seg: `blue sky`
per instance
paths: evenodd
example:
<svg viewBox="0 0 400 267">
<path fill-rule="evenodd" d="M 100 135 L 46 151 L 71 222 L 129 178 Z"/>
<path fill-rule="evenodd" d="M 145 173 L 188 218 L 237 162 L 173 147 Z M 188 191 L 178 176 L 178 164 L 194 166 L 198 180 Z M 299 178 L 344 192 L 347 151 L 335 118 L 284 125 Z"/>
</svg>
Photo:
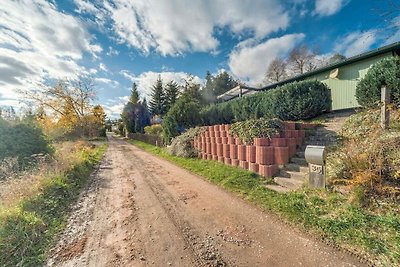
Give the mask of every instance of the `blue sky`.
<svg viewBox="0 0 400 267">
<path fill-rule="evenodd" d="M 393 10 L 389 0 L 232 0 L 151 0 L 145 1 L 111 0 L 106 1 L 68 0 L 59 1 L 29 0 L 14 1 L 2 0 L 0 4 L 0 105 L 20 105 L 20 97 L 16 92 L 18 88 L 32 89 L 44 86 L 57 79 L 74 78 L 80 75 L 90 75 L 95 80 L 98 93 L 97 102 L 104 105 L 110 117 L 117 117 L 127 99 L 132 82 L 137 82 L 142 98 L 149 95 L 151 85 L 159 75 L 166 81 L 173 79 L 180 83 L 190 72 L 200 84 L 208 69 L 212 74 L 225 70 L 238 79 L 255 86 L 261 84 L 269 62 L 278 56 L 284 56 L 295 46 L 305 44 L 312 48 L 317 48 L 323 57 L 338 53 L 351 56 L 400 40 L 400 9 L 391 14 L 389 21 L 380 17 L 384 11 Z M 393 23 L 398 26 L 389 33 L 387 26 Z"/>
</svg>

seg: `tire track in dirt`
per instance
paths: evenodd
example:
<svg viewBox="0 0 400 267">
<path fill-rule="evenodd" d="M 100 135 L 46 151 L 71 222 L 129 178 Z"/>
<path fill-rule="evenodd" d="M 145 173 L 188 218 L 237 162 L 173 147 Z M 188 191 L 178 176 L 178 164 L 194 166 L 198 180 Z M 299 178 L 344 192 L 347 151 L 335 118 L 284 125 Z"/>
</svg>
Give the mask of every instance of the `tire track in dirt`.
<svg viewBox="0 0 400 267">
<path fill-rule="evenodd" d="M 357 260 L 322 243 L 290 227 L 252 205 L 228 192 L 166 161 L 151 155 L 123 141 L 111 136 L 109 148 L 100 169 L 93 175 L 90 185 L 83 193 L 76 207 L 72 213 L 67 227 L 56 246 L 49 254 L 48 266 L 300 266 L 363 266 Z"/>
</svg>

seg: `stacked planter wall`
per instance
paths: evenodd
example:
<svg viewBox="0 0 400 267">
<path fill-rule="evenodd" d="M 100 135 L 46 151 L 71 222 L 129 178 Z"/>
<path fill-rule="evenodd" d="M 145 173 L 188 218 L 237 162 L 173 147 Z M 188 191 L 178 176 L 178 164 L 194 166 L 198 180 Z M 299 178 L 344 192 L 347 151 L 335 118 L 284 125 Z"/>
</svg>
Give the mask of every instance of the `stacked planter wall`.
<svg viewBox="0 0 400 267">
<path fill-rule="evenodd" d="M 278 170 L 279 165 L 283 165 L 289 162 L 290 158 L 295 155 L 297 147 L 302 144 L 305 137 L 305 129 L 315 128 L 315 125 L 306 123 L 302 124 L 297 124 L 297 130 L 295 122 L 285 122 L 283 131 L 270 139 L 266 138 L 255 138 L 253 144 L 243 144 L 241 140 L 232 136 L 229 130 L 230 125 L 220 125 L 208 126 L 207 130 L 199 136 L 195 138 L 193 143 L 195 148 L 199 151 L 199 157 L 203 159 L 212 160 L 217 160 L 228 165 L 237 166 L 251 171 L 265 177 L 272 177 Z"/>
</svg>

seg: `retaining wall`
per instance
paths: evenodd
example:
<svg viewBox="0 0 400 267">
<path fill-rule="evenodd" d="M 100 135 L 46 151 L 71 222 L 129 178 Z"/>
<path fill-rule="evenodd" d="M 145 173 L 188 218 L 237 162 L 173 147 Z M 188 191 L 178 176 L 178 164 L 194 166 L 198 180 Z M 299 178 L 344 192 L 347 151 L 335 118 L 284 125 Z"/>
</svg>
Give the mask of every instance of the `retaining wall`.
<svg viewBox="0 0 400 267">
<path fill-rule="evenodd" d="M 277 134 L 270 139 L 266 138 L 255 138 L 253 144 L 243 144 L 241 140 L 232 136 L 229 129 L 231 125 L 220 125 L 208 126 L 206 131 L 201 134 L 194 139 L 193 145 L 199 152 L 199 157 L 205 160 L 217 160 L 228 165 L 237 166 L 251 171 L 265 177 L 271 177 L 278 172 L 279 165 L 283 165 L 289 162 L 289 159 L 295 155 L 297 147 L 303 143 L 305 137 L 306 129 L 310 129 L 316 126 L 308 123 L 298 124 L 291 122 L 284 122 L 284 129 L 281 133 Z"/>
</svg>

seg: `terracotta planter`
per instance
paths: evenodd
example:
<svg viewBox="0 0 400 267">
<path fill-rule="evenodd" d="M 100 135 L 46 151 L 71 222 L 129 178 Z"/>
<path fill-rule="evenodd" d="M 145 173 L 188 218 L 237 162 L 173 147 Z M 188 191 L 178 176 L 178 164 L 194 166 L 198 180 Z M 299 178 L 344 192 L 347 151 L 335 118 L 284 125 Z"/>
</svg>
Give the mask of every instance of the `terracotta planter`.
<svg viewBox="0 0 400 267">
<path fill-rule="evenodd" d="M 212 160 L 213 159 L 211 154 L 207 154 L 207 160 Z"/>
<path fill-rule="evenodd" d="M 214 132 L 219 131 L 219 125 L 215 125 L 213 126 Z"/>
<path fill-rule="evenodd" d="M 286 145 L 286 139 L 284 138 L 272 138 L 271 141 L 271 146 L 276 147 L 285 147 Z"/>
<path fill-rule="evenodd" d="M 217 154 L 217 144 L 213 143 L 211 145 L 211 154 L 214 156 L 218 155 Z"/>
<path fill-rule="evenodd" d="M 292 146 L 294 145 L 295 147 L 297 144 L 297 138 L 287 138 L 286 141 L 287 146 L 293 145 Z"/>
<path fill-rule="evenodd" d="M 227 137 L 227 132 L 223 130 L 223 131 L 220 132 L 221 136 L 221 137 L 225 138 L 223 137 Z"/>
<path fill-rule="evenodd" d="M 254 163 L 249 163 L 248 170 L 254 172 L 254 173 L 258 173 L 259 165 L 260 164 Z"/>
<path fill-rule="evenodd" d="M 231 159 L 229 158 L 224 158 L 224 163 L 228 165 L 231 165 Z"/>
<path fill-rule="evenodd" d="M 230 158 L 230 145 L 226 144 L 223 144 L 223 156 L 226 158 Z"/>
<path fill-rule="evenodd" d="M 216 155 L 212 155 L 212 160 L 218 161 L 216 160 L 218 160 L 218 156 Z"/>
<path fill-rule="evenodd" d="M 216 144 L 217 148 L 217 156 L 222 157 L 223 155 L 223 144 Z"/>
<path fill-rule="evenodd" d="M 246 160 L 250 163 L 255 163 L 256 161 L 256 147 L 252 145 L 248 145 L 247 147 L 246 145 Z"/>
<path fill-rule="evenodd" d="M 288 145 L 289 151 L 289 158 L 293 157 L 296 153 L 296 149 L 297 145 Z M 295 140 L 297 140 L 296 138 Z"/>
<path fill-rule="evenodd" d="M 271 177 L 276 173 L 278 169 L 276 165 L 259 165 L 258 172 L 259 175 L 266 177 Z"/>
<path fill-rule="evenodd" d="M 256 149 L 256 163 L 265 165 L 269 165 L 274 163 L 274 148 L 269 146 L 257 146 Z"/>
<path fill-rule="evenodd" d="M 241 142 L 240 138 L 235 138 L 235 144 L 238 145 L 243 145 L 242 140 Z"/>
<path fill-rule="evenodd" d="M 246 145 L 237 145 L 237 151 L 238 159 L 241 161 L 246 161 Z"/>
<path fill-rule="evenodd" d="M 231 159 L 231 165 L 234 166 L 239 166 L 239 160 L 237 159 Z"/>
<path fill-rule="evenodd" d="M 218 161 L 224 163 L 224 157 L 222 156 L 218 156 Z"/>
<path fill-rule="evenodd" d="M 298 133 L 299 137 L 304 138 L 305 138 L 305 130 L 298 130 L 299 134 Z"/>
<path fill-rule="evenodd" d="M 228 139 L 228 144 L 235 144 L 235 138 L 233 137 L 229 137 L 231 136 L 227 137 Z"/>
<path fill-rule="evenodd" d="M 212 144 L 215 144 L 216 142 L 216 137 L 211 137 L 210 140 Z"/>
<path fill-rule="evenodd" d="M 287 163 L 288 163 L 289 159 L 289 148 L 287 147 L 274 147 L 274 163 L 278 165 L 283 165 Z"/>
<path fill-rule="evenodd" d="M 228 144 L 228 137 L 221 137 L 222 141 L 222 144 Z"/>
<path fill-rule="evenodd" d="M 296 128 L 296 124 L 293 122 L 284 122 L 284 126 L 286 130 L 295 130 Z"/>
<path fill-rule="evenodd" d="M 211 143 L 206 143 L 206 148 L 205 152 L 208 154 L 211 154 Z"/>
<path fill-rule="evenodd" d="M 216 138 L 220 138 L 221 137 L 221 133 L 219 131 L 215 131 L 215 136 Z"/>
<path fill-rule="evenodd" d="M 254 145 L 257 146 L 269 146 L 270 142 L 271 141 L 267 138 L 254 138 Z"/>
<path fill-rule="evenodd" d="M 246 161 L 239 161 L 239 166 L 242 168 L 247 170 L 248 168 L 248 162 Z"/>
<path fill-rule="evenodd" d="M 230 129 L 230 125 L 226 124 L 224 128 L 226 132 L 229 132 Z"/>
<path fill-rule="evenodd" d="M 238 152 L 237 145 L 231 144 L 230 147 L 230 158 L 233 159 L 237 159 L 238 157 Z"/>
</svg>

